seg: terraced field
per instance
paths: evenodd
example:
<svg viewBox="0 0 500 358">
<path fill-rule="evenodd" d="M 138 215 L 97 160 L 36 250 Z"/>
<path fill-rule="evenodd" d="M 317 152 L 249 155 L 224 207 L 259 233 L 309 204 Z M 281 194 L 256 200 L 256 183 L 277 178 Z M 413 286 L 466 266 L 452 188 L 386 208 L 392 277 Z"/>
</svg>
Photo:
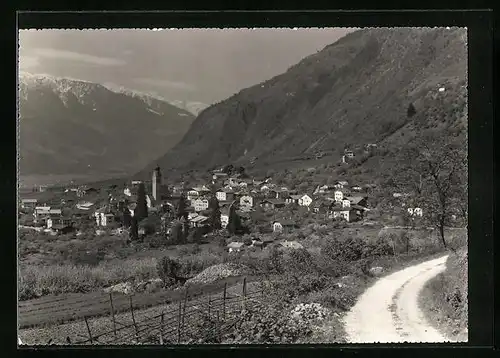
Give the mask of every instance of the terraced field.
<svg viewBox="0 0 500 358">
<path fill-rule="evenodd" d="M 69 294 L 54 296 L 47 296 L 42 298 L 25 301 L 20 301 L 18 305 L 19 315 L 19 328 L 25 328 L 43 325 L 55 324 L 59 324 L 70 321 L 83 319 L 85 317 L 93 317 L 106 315 L 110 314 L 111 309 L 110 294 L 100 291 L 98 292 L 83 294 Z M 162 304 L 167 304 L 172 302 L 176 302 L 184 298 L 186 293 L 185 289 L 180 289 L 176 290 L 169 290 L 153 293 L 135 293 L 132 304 L 134 309 L 141 309 Z M 188 289 L 188 295 L 192 298 L 199 296 L 222 291 L 227 282 L 228 287 L 236 284 L 242 281 L 242 277 L 230 277 L 212 283 L 206 284 L 190 285 Z M 113 293 L 113 302 L 114 312 L 118 313 L 130 310 L 130 301 L 129 296 L 117 293 Z M 255 281 L 257 277 L 247 277 L 247 282 Z"/>
</svg>

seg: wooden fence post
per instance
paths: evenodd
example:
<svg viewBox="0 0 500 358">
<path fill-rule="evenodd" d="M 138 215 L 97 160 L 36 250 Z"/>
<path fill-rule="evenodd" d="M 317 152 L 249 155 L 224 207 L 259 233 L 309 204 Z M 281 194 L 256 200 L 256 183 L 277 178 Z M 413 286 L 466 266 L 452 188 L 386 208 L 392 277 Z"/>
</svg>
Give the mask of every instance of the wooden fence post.
<svg viewBox="0 0 500 358">
<path fill-rule="evenodd" d="M 209 292 L 208 299 L 208 318 L 210 321 L 211 315 L 211 295 Z"/>
<path fill-rule="evenodd" d="M 181 323 L 182 305 L 182 301 L 179 301 L 178 318 L 178 338 L 177 340 L 179 345 L 181 338 Z"/>
<path fill-rule="evenodd" d="M 227 287 L 227 281 L 224 286 L 223 297 L 223 320 L 225 320 L 226 314 L 226 303 Z"/>
<path fill-rule="evenodd" d="M 222 339 L 221 320 L 220 322 L 219 315 L 219 310 L 217 310 L 217 319 L 216 334 L 218 334 L 219 338 L 219 343 L 221 343 Z"/>
<path fill-rule="evenodd" d="M 113 301 L 112 293 L 111 291 L 109 295 L 110 297 L 110 302 L 111 310 L 113 325 L 114 335 L 116 339 L 117 332 L 116 334 L 116 326 L 115 315 Z"/>
<path fill-rule="evenodd" d="M 93 339 L 89 325 L 87 319 L 86 315 L 84 318 L 86 324 L 87 330 L 89 335 L 90 343 L 93 344 Z"/>
<path fill-rule="evenodd" d="M 246 309 L 246 278 L 245 276 L 243 283 L 243 309 Z"/>
<path fill-rule="evenodd" d="M 164 343 L 163 333 L 164 331 L 164 313 L 162 313 L 161 315 L 161 319 L 160 336 L 160 344 L 163 345 Z"/>
<path fill-rule="evenodd" d="M 186 308 L 188 297 L 188 288 L 186 288 L 185 294 L 183 307 L 182 314 L 182 330 L 184 331 L 185 318 Z"/>
<path fill-rule="evenodd" d="M 138 331 L 138 327 L 136 323 L 133 307 L 132 298 L 132 296 L 129 296 L 129 299 L 131 312 L 133 324 L 135 329 L 135 333 L 136 339 L 137 341 L 139 338 Z"/>
</svg>

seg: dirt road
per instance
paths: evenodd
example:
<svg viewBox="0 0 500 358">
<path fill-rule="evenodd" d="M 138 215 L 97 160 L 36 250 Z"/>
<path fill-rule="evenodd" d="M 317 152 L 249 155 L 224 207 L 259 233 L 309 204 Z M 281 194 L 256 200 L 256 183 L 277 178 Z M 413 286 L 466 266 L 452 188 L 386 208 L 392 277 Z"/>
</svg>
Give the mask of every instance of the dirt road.
<svg viewBox="0 0 500 358">
<path fill-rule="evenodd" d="M 441 272 L 445 269 L 446 256 L 409 267 L 380 279 L 361 296 L 356 304 L 346 316 L 344 320 L 348 343 L 365 343 L 442 342 L 448 341 L 442 334 L 429 325 L 418 305 L 418 296 L 426 282 Z"/>
</svg>

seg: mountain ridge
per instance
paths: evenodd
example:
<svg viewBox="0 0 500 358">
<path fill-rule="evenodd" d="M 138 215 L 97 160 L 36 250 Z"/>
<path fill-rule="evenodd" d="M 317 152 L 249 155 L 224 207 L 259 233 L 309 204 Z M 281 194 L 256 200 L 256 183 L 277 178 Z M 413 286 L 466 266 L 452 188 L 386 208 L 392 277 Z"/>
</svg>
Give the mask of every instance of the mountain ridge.
<svg viewBox="0 0 500 358">
<path fill-rule="evenodd" d="M 347 35 L 315 54 L 308 56 L 285 72 L 259 84 L 245 89 L 223 101 L 208 107 L 199 114 L 182 140 L 154 163 L 171 170 L 205 169 L 229 163 L 247 165 L 255 158 L 256 164 L 289 156 L 311 155 L 317 152 L 329 151 L 339 153 L 347 146 L 378 143 L 391 147 L 405 143 L 411 138 L 412 128 L 445 125 L 440 130 L 464 123 L 456 119 L 466 117 L 467 69 L 466 28 L 380 28 L 358 30 Z M 416 106 L 417 116 L 408 119 L 406 112 L 410 102 Z M 150 165 L 137 174 L 142 175 L 152 169 Z M 398 133 L 409 134 L 403 141 Z M 444 87 L 445 93 L 438 92 Z"/>
<path fill-rule="evenodd" d="M 19 137 L 20 159 L 19 164 L 21 175 L 44 174 L 107 174 L 111 173 L 130 174 L 157 157 L 177 142 L 186 132 L 194 118 L 192 113 L 150 96 L 113 91 L 103 85 L 87 81 L 21 72 L 19 78 Z"/>
</svg>

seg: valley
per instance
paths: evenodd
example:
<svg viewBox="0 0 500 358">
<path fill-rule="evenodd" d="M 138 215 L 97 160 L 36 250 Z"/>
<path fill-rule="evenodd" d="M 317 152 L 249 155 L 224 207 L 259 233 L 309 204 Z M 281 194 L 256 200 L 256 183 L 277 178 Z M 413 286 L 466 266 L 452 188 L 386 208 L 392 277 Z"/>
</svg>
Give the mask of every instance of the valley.
<svg viewBox="0 0 500 358">
<path fill-rule="evenodd" d="M 197 343 L 253 344 L 327 343 L 416 340 L 443 341 L 443 325 L 421 318 L 430 310 L 450 310 L 443 297 L 452 297 L 454 284 L 468 279 L 453 263 L 466 256 L 468 236 L 467 135 L 468 126 L 466 28 L 377 28 L 354 31 L 290 67 L 287 71 L 214 104 L 168 102 L 150 95 L 88 82 L 31 75 L 22 77 L 20 97 L 20 189 L 18 206 L 19 306 L 21 339 L 28 344 L 185 344 Z M 464 340 L 467 316 L 456 313 L 453 339 Z M 382 305 L 369 315 L 372 300 L 379 299 Z M 378 332 L 369 331 L 374 323 L 381 327 Z M 444 296 L 436 294 L 442 286 Z"/>
</svg>

